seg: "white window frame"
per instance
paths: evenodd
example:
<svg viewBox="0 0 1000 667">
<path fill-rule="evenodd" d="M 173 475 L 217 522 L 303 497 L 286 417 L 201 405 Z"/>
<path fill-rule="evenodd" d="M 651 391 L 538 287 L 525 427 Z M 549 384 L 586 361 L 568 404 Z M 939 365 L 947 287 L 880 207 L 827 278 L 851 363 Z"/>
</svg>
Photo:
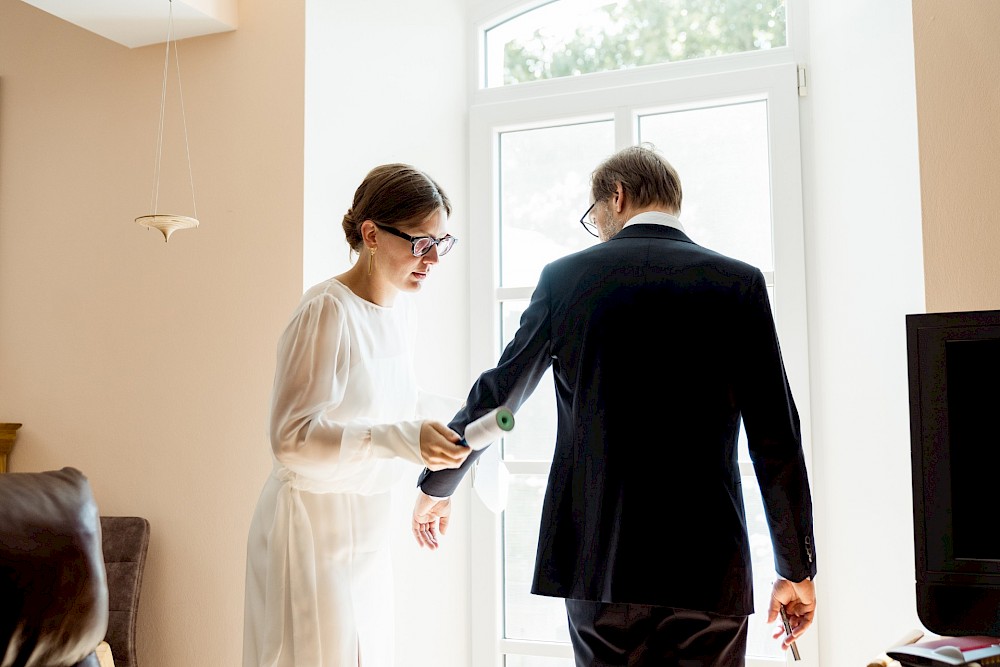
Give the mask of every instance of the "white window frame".
<svg viewBox="0 0 1000 667">
<path fill-rule="evenodd" d="M 483 30 L 504 18 L 527 10 L 524 5 L 512 5 L 476 23 L 476 73 L 470 111 L 470 210 L 477 212 L 469 233 L 470 256 L 477 258 L 470 267 L 470 360 L 474 375 L 495 365 L 499 350 L 500 302 L 529 298 L 534 286 L 499 287 L 499 246 L 498 137 L 501 132 L 614 117 L 616 150 L 632 144 L 637 133 L 638 115 L 666 109 L 696 108 L 707 102 L 767 99 L 771 166 L 774 272 L 764 274 L 774 292 L 775 319 L 787 373 L 799 409 L 807 467 L 811 470 L 811 435 L 799 122 L 798 69 L 789 46 L 778 49 L 483 89 Z M 475 586 L 471 594 L 471 638 L 473 667 L 503 667 L 503 654 L 572 658 L 569 645 L 503 639 L 503 585 L 502 520 L 476 499 L 471 506 L 470 557 Z M 818 633 L 815 626 L 799 643 L 803 667 L 818 666 Z M 511 473 L 548 473 L 548 462 L 506 462 Z M 772 667 L 786 660 L 749 658 L 747 667 Z M 741 462 L 740 473 L 753 476 L 752 464 Z M 581 212 L 566 211 L 567 229 Z M 609 97 L 623 103 L 609 110 Z M 789 39 L 792 35 L 792 9 L 789 5 Z"/>
</svg>

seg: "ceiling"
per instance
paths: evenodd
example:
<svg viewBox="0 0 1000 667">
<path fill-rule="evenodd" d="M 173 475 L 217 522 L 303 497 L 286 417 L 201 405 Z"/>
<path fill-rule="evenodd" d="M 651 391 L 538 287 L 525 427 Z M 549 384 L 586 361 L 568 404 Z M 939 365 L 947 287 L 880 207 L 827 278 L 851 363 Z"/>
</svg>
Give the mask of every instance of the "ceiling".
<svg viewBox="0 0 1000 667">
<path fill-rule="evenodd" d="M 237 0 L 22 0 L 27 3 L 73 24 L 130 48 L 166 42 L 171 6 L 173 13 L 173 40 L 230 31 L 237 28 Z"/>
</svg>

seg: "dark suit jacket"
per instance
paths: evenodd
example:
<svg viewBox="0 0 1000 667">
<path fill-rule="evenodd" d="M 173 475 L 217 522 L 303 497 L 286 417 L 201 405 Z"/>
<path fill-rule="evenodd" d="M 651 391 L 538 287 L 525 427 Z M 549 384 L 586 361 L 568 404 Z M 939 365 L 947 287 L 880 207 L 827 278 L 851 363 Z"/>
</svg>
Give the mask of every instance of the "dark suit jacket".
<svg viewBox="0 0 1000 667">
<path fill-rule="evenodd" d="M 757 268 L 696 245 L 680 230 L 659 225 L 638 224 L 627 227 L 612 239 L 546 265 L 518 329 L 495 368 L 480 375 L 450 426 L 461 434 L 468 423 L 502 404 L 516 411 L 534 389 L 546 368 L 553 368 L 558 416 L 557 439 L 543 506 L 532 593 L 593 601 L 644 603 L 738 615 L 753 613 L 751 563 L 736 453 L 740 419 L 744 420 L 755 472 L 762 493 L 779 574 L 795 582 L 816 574 L 811 499 L 802 450 L 798 415 L 783 366 L 763 276 Z M 478 454 L 474 452 L 460 470 L 424 471 L 418 484 L 428 495 L 450 496 Z"/>
</svg>

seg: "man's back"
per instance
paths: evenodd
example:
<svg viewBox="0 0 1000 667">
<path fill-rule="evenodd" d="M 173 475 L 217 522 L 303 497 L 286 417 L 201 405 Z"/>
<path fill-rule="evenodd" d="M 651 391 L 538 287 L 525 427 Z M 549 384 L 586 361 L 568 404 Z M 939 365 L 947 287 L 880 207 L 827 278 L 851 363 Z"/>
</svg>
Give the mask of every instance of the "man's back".
<svg viewBox="0 0 1000 667">
<path fill-rule="evenodd" d="M 795 404 L 785 375 L 763 275 L 757 268 L 695 245 L 681 230 L 682 187 L 676 169 L 650 145 L 628 146 L 605 160 L 591 173 L 590 205 L 579 222 L 603 243 L 545 266 L 516 332 L 494 368 L 482 373 L 449 426 L 460 432 L 473 420 L 502 404 L 516 411 L 552 367 L 558 416 L 557 438 L 542 510 L 532 593 L 564 598 L 576 667 L 657 667 L 689 664 L 742 667 L 745 658 L 752 575 L 736 448 L 742 418 L 772 540 L 777 573 L 766 614 L 767 623 L 786 618 L 782 647 L 789 647 L 812 623 L 815 607 L 812 508 Z M 461 469 L 423 472 L 411 523 L 419 544 L 437 547 L 432 538 L 450 514 L 450 497 L 478 454 L 470 454 Z"/>
<path fill-rule="evenodd" d="M 797 413 L 783 371 L 762 276 L 756 268 L 693 244 L 683 232 L 667 226 L 639 224 L 627 227 L 609 241 L 552 263 L 544 272 L 538 289 L 548 298 L 549 335 L 559 414 L 556 448 L 543 511 L 533 592 L 569 598 L 664 605 L 735 614 L 752 613 L 751 574 L 736 450 L 741 411 L 746 412 L 756 453 L 782 459 L 800 451 Z"/>
</svg>

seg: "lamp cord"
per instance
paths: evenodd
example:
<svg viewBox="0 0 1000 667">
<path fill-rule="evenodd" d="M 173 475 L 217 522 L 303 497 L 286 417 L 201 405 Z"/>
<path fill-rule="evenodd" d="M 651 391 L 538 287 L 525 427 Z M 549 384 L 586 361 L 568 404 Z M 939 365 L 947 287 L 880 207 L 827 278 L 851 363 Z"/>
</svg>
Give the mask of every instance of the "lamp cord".
<svg viewBox="0 0 1000 667">
<path fill-rule="evenodd" d="M 166 98 L 169 64 L 170 47 L 173 35 L 173 0 L 169 1 L 169 9 L 168 26 L 161 92 L 160 109 L 156 150 L 153 191 L 151 197 L 151 207 L 153 215 L 157 214 L 159 184 L 161 167 Z M 175 65 L 177 70 L 178 87 L 185 146 L 194 216 L 197 220 L 197 210 L 188 136 L 181 78 L 178 47 L 175 41 L 174 46 Z"/>
</svg>

